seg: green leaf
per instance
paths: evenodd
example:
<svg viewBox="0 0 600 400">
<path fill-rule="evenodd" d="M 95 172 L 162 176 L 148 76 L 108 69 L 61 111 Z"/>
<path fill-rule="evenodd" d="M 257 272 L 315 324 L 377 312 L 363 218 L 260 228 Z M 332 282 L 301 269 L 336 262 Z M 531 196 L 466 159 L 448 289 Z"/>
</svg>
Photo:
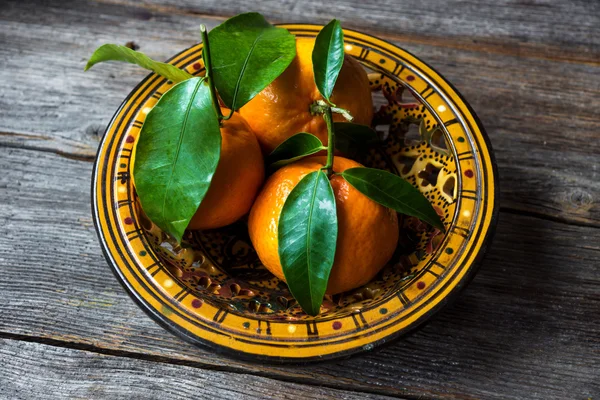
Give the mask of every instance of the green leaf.
<svg viewBox="0 0 600 400">
<path fill-rule="evenodd" d="M 344 60 L 344 37 L 340 22 L 335 19 L 323 27 L 317 36 L 312 55 L 314 77 L 316 85 L 322 96 L 329 101 Z"/>
<path fill-rule="evenodd" d="M 438 214 L 425 196 L 408 182 L 396 175 L 386 171 L 368 168 L 359 167 L 346 170 L 339 174 L 354 187 L 369 198 L 384 206 L 391 208 L 400 213 L 407 215 L 416 217 L 425 222 L 443 231 L 445 230 Z"/>
<path fill-rule="evenodd" d="M 291 293 L 306 313 L 315 316 L 319 313 L 323 298 L 334 261 L 337 237 L 337 215 L 335 198 L 328 177 L 319 169 L 305 176 L 290 193 L 284 204 L 279 220 L 278 236 L 279 244 L 279 255 L 284 275 Z"/>
<path fill-rule="evenodd" d="M 133 50 L 124 46 L 110 44 L 106 44 L 99 47 L 90 58 L 84 69 L 86 71 L 94 65 L 100 62 L 109 61 L 119 61 L 131 63 L 152 71 L 174 82 L 180 82 L 192 78 L 192 75 L 170 64 L 154 61 L 142 53 Z"/>
<path fill-rule="evenodd" d="M 364 125 L 345 122 L 334 122 L 335 134 L 335 144 L 337 149 L 341 151 L 346 155 L 352 157 L 363 152 L 368 148 L 380 140 L 376 132 L 368 126 Z"/>
<path fill-rule="evenodd" d="M 306 156 L 314 154 L 322 150 L 327 149 L 317 137 L 309 133 L 302 132 L 294 135 L 282 142 L 267 158 L 267 163 L 273 167 L 279 167 L 298 160 Z"/>
<path fill-rule="evenodd" d="M 208 190 L 220 157 L 221 139 L 219 122 L 214 109 L 209 87 L 203 78 L 192 78 L 176 85 L 164 94 L 155 106 L 148 114 L 142 128 L 136 150 L 134 169 L 134 178 L 136 189 L 143 209 L 149 218 L 160 228 L 174 237 L 180 242 L 184 232 Z"/>
<path fill-rule="evenodd" d="M 295 37 L 283 28 L 277 28 L 268 23 L 260 13 L 245 13 L 234 17 L 226 21 L 209 32 L 209 39 L 215 85 L 221 98 L 227 107 L 233 110 L 237 110 L 249 101 L 280 75 L 285 70 L 295 57 L 296 51 Z"/>
</svg>

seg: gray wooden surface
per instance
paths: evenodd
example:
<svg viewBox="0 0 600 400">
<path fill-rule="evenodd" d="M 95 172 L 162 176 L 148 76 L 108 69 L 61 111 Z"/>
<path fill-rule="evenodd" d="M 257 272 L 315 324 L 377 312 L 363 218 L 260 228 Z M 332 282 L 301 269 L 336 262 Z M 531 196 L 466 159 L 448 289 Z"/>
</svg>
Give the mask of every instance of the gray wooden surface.
<svg viewBox="0 0 600 400">
<path fill-rule="evenodd" d="M 0 399 L 67 398 L 374 398 L 386 396 L 413 399 L 600 399 L 600 102 L 600 2 L 593 0 L 472 1 L 464 0 L 408 2 L 360 0 L 323 2 L 315 0 L 248 2 L 175 0 L 0 1 L 0 315 Z M 340 18 L 345 26 L 381 36 L 422 57 L 458 87 L 481 117 L 495 149 L 501 180 L 501 215 L 495 240 L 477 277 L 455 304 L 444 310 L 420 331 L 375 352 L 336 362 L 299 367 L 266 365 L 233 360 L 184 343 L 153 323 L 129 298 L 112 275 L 100 251 L 90 216 L 89 189 L 91 166 L 99 138 L 115 109 L 145 73 L 134 67 L 107 64 L 83 74 L 85 60 L 100 43 L 136 41 L 142 51 L 161 60 L 198 41 L 198 24 L 213 26 L 229 16 L 248 10 L 260 11 L 273 21 L 325 22 L 332 17 Z"/>
</svg>

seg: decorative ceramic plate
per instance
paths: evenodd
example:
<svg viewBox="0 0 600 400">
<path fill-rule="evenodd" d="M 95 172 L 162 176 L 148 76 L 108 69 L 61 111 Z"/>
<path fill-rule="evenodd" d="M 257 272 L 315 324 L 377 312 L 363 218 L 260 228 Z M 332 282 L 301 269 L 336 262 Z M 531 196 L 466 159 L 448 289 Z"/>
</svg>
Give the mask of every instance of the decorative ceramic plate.
<svg viewBox="0 0 600 400">
<path fill-rule="evenodd" d="M 421 190 L 438 210 L 447 229 L 446 235 L 432 229 L 413 218 L 402 218 L 400 240 L 394 257 L 376 278 L 364 287 L 325 299 L 319 317 L 310 317 L 303 313 L 290 294 L 285 284 L 274 277 L 262 266 L 249 241 L 245 220 L 219 230 L 188 233 L 181 247 L 171 241 L 145 217 L 138 204 L 130 176 L 130 158 L 146 114 L 173 84 L 155 74 L 150 75 L 137 86 L 120 107 L 109 126 L 100 147 L 95 166 L 92 191 L 94 220 L 104 252 L 117 277 L 140 306 L 167 329 L 192 342 L 249 359 L 298 362 L 336 358 L 371 349 L 418 326 L 456 295 L 474 275 L 477 263 L 485 250 L 496 221 L 497 210 L 495 165 L 489 141 L 473 111 L 452 86 L 430 67 L 409 53 L 383 40 L 355 31 L 345 30 L 345 49 L 368 69 L 377 111 L 373 123 L 384 139 L 383 146 L 370 150 L 360 161 L 367 166 L 385 169 L 402 176 Z M 173 57 L 171 63 L 195 75 L 203 74 L 200 43 Z M 315 37 L 322 27 L 313 25 L 281 25 L 300 37 Z"/>
</svg>

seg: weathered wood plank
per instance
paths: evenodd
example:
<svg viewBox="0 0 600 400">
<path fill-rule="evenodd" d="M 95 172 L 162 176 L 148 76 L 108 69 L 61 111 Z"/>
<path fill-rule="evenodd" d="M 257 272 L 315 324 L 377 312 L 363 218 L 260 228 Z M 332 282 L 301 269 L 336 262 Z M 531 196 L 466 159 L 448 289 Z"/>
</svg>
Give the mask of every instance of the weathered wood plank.
<svg viewBox="0 0 600 400">
<path fill-rule="evenodd" d="M 82 69 L 86 59 L 95 47 L 105 42 L 125 43 L 134 39 L 152 57 L 163 59 L 192 44 L 198 39 L 197 27 L 201 21 L 213 27 L 219 20 L 183 13 L 173 13 L 173 8 L 143 8 L 91 2 L 70 2 L 63 5 L 34 5 L 22 2 L 4 3 L 0 21 L 0 146 L 34 148 L 86 159 L 94 158 L 99 136 L 124 97 L 146 73 L 137 68 L 120 64 L 102 65 L 85 74 Z M 401 41 L 397 42 L 429 62 L 455 83 L 477 111 L 489 133 L 496 151 L 502 182 L 502 207 L 581 224 L 600 226 L 600 180 L 598 176 L 600 143 L 597 139 L 600 126 L 600 79 L 600 67 L 536 59 Z M 313 18 L 314 6 L 296 9 L 287 19 Z M 585 23 L 578 29 L 587 30 Z"/>
<path fill-rule="evenodd" d="M 103 66 L 85 76 L 81 70 L 91 50 L 101 43 L 135 41 L 151 56 L 163 59 L 195 41 L 200 20 L 212 27 L 221 20 L 200 14 L 234 15 L 240 6 L 227 1 L 171 2 L 168 6 L 74 2 L 53 5 L 26 2 L 0 3 L 0 147 L 0 209 L 0 263 L 6 279 L 0 280 L 0 335 L 52 339 L 62 344 L 159 360 L 170 368 L 179 363 L 352 390 L 424 398 L 595 398 L 600 392 L 600 322 L 599 271 L 600 230 L 503 213 L 497 240 L 480 274 L 460 300 L 418 333 L 376 353 L 334 363 L 299 368 L 267 366 L 233 361 L 187 345 L 157 327 L 129 300 L 110 273 L 99 251 L 89 216 L 88 194 L 90 165 L 42 153 L 7 148 L 24 147 L 88 159 L 94 156 L 98 135 L 124 96 L 145 74 L 137 69 Z M 435 5 L 420 3 L 390 9 L 390 2 L 359 1 L 326 3 L 304 0 L 292 3 L 262 2 L 254 7 L 278 21 L 324 22 L 334 15 L 353 27 L 380 34 L 424 58 L 456 84 L 482 117 L 497 151 L 503 185 L 502 207 L 581 225 L 599 226 L 598 142 L 600 91 L 598 71 L 600 3 L 582 1 L 558 2 L 488 2 L 451 1 Z M 84 104 L 96 104 L 94 111 L 83 114 Z M 266 379 L 248 375 L 238 382 L 245 382 Z M 101 364 L 112 371 L 113 364 Z"/>
<path fill-rule="evenodd" d="M 113 114 L 126 95 L 148 73 L 141 69 L 120 64 L 104 65 L 85 74 L 83 70 L 86 61 L 96 47 L 106 42 L 125 43 L 143 38 L 133 32 L 144 32 L 143 50 L 151 57 L 165 59 L 199 41 L 197 20 L 190 18 L 176 25 L 174 17 L 163 18 L 134 8 L 127 9 L 122 14 L 119 6 L 106 7 L 89 1 L 40 4 L 34 0 L 27 3 L 3 2 L 0 6 L 0 78 L 3 82 L 0 99 L 0 142 L 6 145 L 47 150 L 92 160 L 95 155 L 98 142 Z M 207 21 L 210 28 L 215 22 Z"/>
<path fill-rule="evenodd" d="M 391 399 L 384 396 L 304 385 L 243 374 L 206 370 L 185 366 L 99 354 L 91 352 L 0 338 L 0 374 L 2 381 L 0 388 L 0 397 L 7 399 L 156 399 L 164 398 L 175 399 L 282 399 Z"/>
<path fill-rule="evenodd" d="M 600 282 L 600 229 L 565 224 L 503 212 L 495 242 L 478 276 L 454 305 L 445 310 L 420 331 L 379 351 L 332 363 L 295 367 L 254 364 L 229 359 L 183 343 L 152 322 L 127 296 L 111 274 L 99 250 L 89 215 L 88 187 L 91 165 L 50 154 L 16 149 L 0 148 L 0 210 L 0 262 L 4 277 L 0 282 L 0 332 L 5 335 L 20 335 L 57 340 L 71 346 L 81 346 L 148 357 L 159 357 L 162 362 L 181 363 L 199 367 L 221 369 L 343 389 L 409 397 L 454 399 L 477 398 L 502 399 L 556 399 L 597 397 L 600 393 L 600 319 L 600 297 L 597 292 Z"/>
<path fill-rule="evenodd" d="M 107 3 L 132 5 L 154 12 L 194 15 L 232 16 L 249 10 L 261 12 L 270 19 L 283 22 L 326 23 L 333 18 L 341 19 L 346 26 L 375 32 L 395 40 L 496 53 L 598 64 L 600 60 L 600 6 L 598 2 L 583 0 L 557 1 L 516 1 L 506 0 L 494 1 L 460 0 L 415 2 L 406 0 L 338 0 L 323 2 L 318 0 L 276 1 L 255 2 L 250 6 L 244 2 L 213 0 L 199 2 L 192 0 L 100 0 Z"/>
</svg>

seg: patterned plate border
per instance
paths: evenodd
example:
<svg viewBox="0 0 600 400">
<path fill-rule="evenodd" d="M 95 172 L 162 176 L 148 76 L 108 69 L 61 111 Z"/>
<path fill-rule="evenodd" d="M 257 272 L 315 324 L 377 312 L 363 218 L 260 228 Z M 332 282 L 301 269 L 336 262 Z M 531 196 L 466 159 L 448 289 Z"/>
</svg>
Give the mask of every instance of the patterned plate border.
<svg viewBox="0 0 600 400">
<path fill-rule="evenodd" d="M 92 184 L 92 212 L 102 249 L 117 278 L 140 307 L 164 327 L 194 344 L 207 345 L 217 350 L 246 359 L 282 362 L 304 362 L 344 357 L 358 352 L 370 350 L 415 328 L 455 297 L 472 278 L 489 242 L 497 220 L 497 171 L 490 143 L 478 118 L 456 89 L 430 67 L 409 53 L 388 42 L 360 32 L 345 30 L 346 52 L 354 56 L 370 68 L 391 74 L 409 88 L 415 97 L 419 98 L 442 125 L 456 161 L 459 179 L 456 211 L 449 232 L 437 251 L 424 267 L 420 278 L 378 305 L 334 320 L 290 321 L 267 321 L 232 313 L 205 303 L 182 286 L 160 262 L 142 232 L 132 203 L 133 187 L 128 171 L 131 153 L 146 113 L 172 84 L 154 74 L 148 75 L 128 96 L 115 114 L 100 145 L 94 168 Z M 169 62 L 195 74 L 201 73 L 200 52 L 202 45 L 198 44 L 174 56 Z M 321 27 L 316 25 L 287 24 L 283 26 L 298 36 L 315 37 Z"/>
</svg>

